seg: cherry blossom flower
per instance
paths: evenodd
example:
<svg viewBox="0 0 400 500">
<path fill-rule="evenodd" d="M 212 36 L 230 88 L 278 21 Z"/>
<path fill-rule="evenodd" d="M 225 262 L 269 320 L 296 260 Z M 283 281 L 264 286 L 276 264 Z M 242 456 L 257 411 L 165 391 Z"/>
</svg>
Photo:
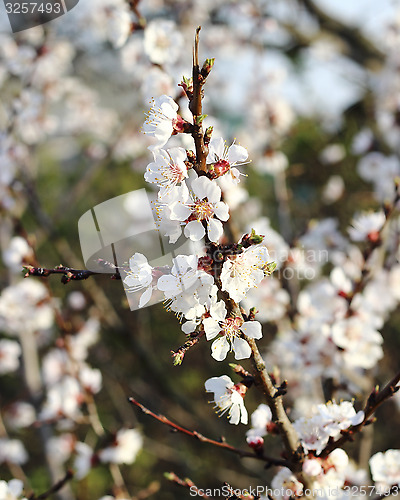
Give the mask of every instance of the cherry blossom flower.
<svg viewBox="0 0 400 500">
<path fill-rule="evenodd" d="M 248 424 L 248 414 L 244 404 L 244 395 L 247 389 L 244 385 L 240 383 L 235 385 L 231 379 L 225 375 L 218 377 L 212 377 L 205 382 L 205 388 L 207 392 L 214 392 L 214 397 L 215 409 L 221 416 L 228 412 L 228 416 L 230 424 L 238 425 L 239 423 Z"/>
<path fill-rule="evenodd" d="M 47 452 L 51 458 L 51 460 L 60 465 L 64 464 L 70 457 L 75 448 L 76 437 L 71 433 L 65 433 L 58 436 L 53 436 L 48 439 L 46 443 L 46 448 Z"/>
<path fill-rule="evenodd" d="M 0 480 L 0 500 L 27 500 L 26 497 L 22 497 L 23 490 L 24 486 L 22 481 L 18 479 L 13 479 L 7 482 L 3 480 Z"/>
<path fill-rule="evenodd" d="M 146 257 L 140 253 L 136 253 L 129 259 L 129 265 L 130 269 L 123 281 L 126 286 L 125 290 L 129 292 L 136 292 L 145 289 L 139 300 L 139 308 L 143 307 L 148 303 L 151 298 L 152 292 L 154 288 L 152 285 L 153 279 L 153 268 L 149 265 Z"/>
<path fill-rule="evenodd" d="M 383 351 L 382 346 L 383 340 L 382 336 L 369 322 L 364 320 L 357 315 L 337 321 L 332 325 L 331 330 L 332 339 L 335 344 L 343 350 L 342 356 L 347 366 L 367 369 L 371 369 L 383 356 Z"/>
<path fill-rule="evenodd" d="M 290 301 L 290 297 L 287 291 L 282 288 L 279 280 L 271 277 L 267 280 L 262 280 L 258 287 L 253 289 L 250 289 L 243 300 L 244 307 L 257 307 L 256 319 L 263 323 L 270 321 L 277 321 L 284 317 L 285 314 Z"/>
<path fill-rule="evenodd" d="M 108 9 L 106 27 L 107 36 L 110 41 L 115 48 L 119 48 L 123 46 L 127 40 L 131 32 L 132 25 L 132 21 L 130 11 L 126 10 L 120 8 L 118 9 Z"/>
<path fill-rule="evenodd" d="M 154 161 L 147 166 L 147 170 L 144 176 L 145 180 L 150 183 L 153 183 L 167 191 L 169 188 L 181 183 L 184 179 L 188 177 L 187 170 L 185 163 L 187 157 L 185 149 L 181 148 L 172 148 L 165 151 L 162 149 L 154 152 Z"/>
<path fill-rule="evenodd" d="M 318 456 L 327 444 L 329 439 L 329 435 L 324 428 L 325 421 L 321 415 L 315 415 L 310 418 L 301 417 L 292 424 L 297 433 L 306 454 L 313 449 Z"/>
<path fill-rule="evenodd" d="M 329 437 L 338 438 L 342 430 L 346 429 L 353 425 L 357 425 L 363 421 L 364 417 L 364 412 L 360 411 L 356 413 L 351 403 L 345 401 L 338 404 L 333 402 L 317 405 L 313 410 L 314 415 L 309 418 L 301 417 L 295 421 L 293 425 L 298 434 L 306 454 L 311 450 L 314 450 L 318 456 L 328 443 Z"/>
<path fill-rule="evenodd" d="M 21 401 L 20 402 L 16 402 L 6 408 L 5 413 L 5 418 L 8 428 L 13 429 L 18 429 L 28 427 L 35 422 L 36 418 L 36 413 L 35 409 L 31 404 Z"/>
<path fill-rule="evenodd" d="M 279 471 L 274 477 L 271 482 L 271 487 L 274 493 L 274 498 L 278 499 L 287 500 L 294 497 L 298 496 L 298 497 L 302 496 L 303 484 L 298 481 L 292 472 L 288 468 L 284 467 L 279 470 Z"/>
<path fill-rule="evenodd" d="M 242 146 L 233 144 L 228 148 L 222 137 L 211 138 L 209 146 L 209 150 L 206 162 L 208 165 L 208 172 L 210 172 L 213 178 L 217 178 L 229 172 L 233 181 L 235 184 L 239 182 L 241 173 L 234 165 L 241 165 L 245 164 L 248 157 L 248 151 Z"/>
<path fill-rule="evenodd" d="M 272 414 L 270 408 L 265 404 L 260 404 L 255 411 L 251 414 L 251 422 L 252 428 L 246 432 L 246 438 L 248 443 L 252 441 L 256 438 L 265 436 L 268 432 L 268 426 L 272 420 Z"/>
<path fill-rule="evenodd" d="M 21 354 L 21 348 L 18 342 L 13 341 L 5 339 L 0 339 L 0 375 L 1 375 L 15 371 L 19 368 L 19 357 Z"/>
<path fill-rule="evenodd" d="M 328 180 L 323 190 L 322 194 L 322 198 L 325 204 L 331 204 L 335 202 L 340 198 L 341 198 L 345 191 L 345 185 L 344 181 L 342 177 L 338 175 L 332 175 Z"/>
<path fill-rule="evenodd" d="M 385 222 L 386 218 L 384 213 L 381 211 L 379 212 L 365 212 L 361 214 L 357 217 L 353 219 L 352 226 L 348 230 L 350 237 L 353 241 L 365 241 L 368 239 L 369 241 L 376 242 L 379 237 L 380 230 L 381 230 Z"/>
<path fill-rule="evenodd" d="M 76 311 L 80 311 L 84 309 L 87 305 L 87 301 L 84 294 L 77 290 L 68 294 L 67 300 L 68 306 L 72 309 Z"/>
<path fill-rule="evenodd" d="M 268 249 L 264 246 L 251 246 L 242 253 L 234 256 L 229 256 L 224 263 L 220 277 L 223 291 L 227 291 L 232 299 L 239 303 L 244 298 L 248 290 L 258 285 L 264 277 L 264 271 L 269 259 Z"/>
<path fill-rule="evenodd" d="M 53 325 L 54 311 L 46 287 L 40 282 L 33 280 L 23 280 L 14 285 L 4 288 L 0 296 L 0 329 L 11 335 L 16 335 L 26 331 L 32 332 L 49 329 Z M 24 304 L 23 309 L 20 304 Z"/>
<path fill-rule="evenodd" d="M 210 309 L 211 317 L 203 319 L 203 324 L 207 340 L 211 340 L 221 333 L 221 337 L 214 341 L 211 347 L 212 357 L 218 361 L 224 360 L 229 350 L 233 350 L 235 354 L 235 359 L 239 360 L 249 358 L 251 354 L 251 349 L 247 341 L 239 336 L 243 333 L 251 338 L 258 339 L 262 338 L 262 333 L 261 324 L 256 321 L 248 321 L 244 322 L 239 318 L 230 317 L 226 318 L 227 312 L 224 302 L 220 301 L 212 305 Z"/>
<path fill-rule="evenodd" d="M 100 461 L 105 463 L 109 462 L 117 464 L 132 464 L 135 460 L 138 453 L 142 447 L 143 441 L 142 435 L 135 429 L 122 429 L 117 432 L 113 445 L 102 450 L 98 454 Z"/>
<path fill-rule="evenodd" d="M 94 318 L 89 318 L 75 335 L 70 335 L 67 337 L 68 341 L 68 348 L 69 354 L 73 359 L 78 361 L 82 361 L 86 359 L 88 355 L 89 348 L 95 344 L 99 339 L 100 323 L 98 319 L 93 317 Z"/>
<path fill-rule="evenodd" d="M 93 464 L 94 453 L 92 449 L 88 444 L 82 442 L 76 442 L 75 447 L 76 456 L 74 462 L 75 475 L 73 476 L 77 479 L 80 480 L 87 476 Z"/>
<path fill-rule="evenodd" d="M 184 315 L 187 320 L 195 320 L 204 314 L 206 305 L 211 306 L 211 298 L 216 295 L 217 289 L 213 277 L 204 271 L 198 268 L 198 258 L 194 255 L 189 256 L 179 255 L 173 259 L 174 263 L 170 274 L 165 274 L 158 279 L 157 285 L 158 289 L 164 292 L 165 297 L 169 303 L 169 308 L 180 316 Z"/>
<path fill-rule="evenodd" d="M 390 449 L 385 452 L 378 452 L 370 458 L 369 463 L 373 480 L 376 482 L 378 487 L 387 489 L 394 485 L 400 485 L 400 450 Z"/>
<path fill-rule="evenodd" d="M 26 463 L 28 459 L 28 454 L 24 446 L 20 440 L 16 439 L 0 438 L 0 463 L 7 462 L 20 465 Z"/>
<path fill-rule="evenodd" d="M 79 368 L 79 381 L 82 386 L 84 390 L 92 394 L 97 394 L 101 390 L 102 386 L 102 375 L 100 370 L 92 368 L 86 364 L 82 363 Z"/>
<path fill-rule="evenodd" d="M 14 272 L 22 272 L 23 259 L 32 257 L 32 250 L 25 238 L 18 236 L 14 236 L 11 240 L 7 248 L 3 250 L 3 260 L 4 264 Z"/>
<path fill-rule="evenodd" d="M 255 170 L 261 173 L 265 173 L 273 176 L 285 171 L 288 167 L 289 163 L 288 159 L 285 154 L 280 151 L 268 150 L 255 164 Z"/>
<path fill-rule="evenodd" d="M 166 299 L 171 298 L 188 291 L 196 284 L 198 277 L 198 260 L 197 256 L 193 255 L 188 256 L 184 255 L 179 255 L 173 259 L 173 266 L 170 274 L 165 274 L 158 279 L 157 284 L 158 289 L 164 292 Z"/>
<path fill-rule="evenodd" d="M 319 475 L 322 471 L 321 460 L 316 458 L 312 459 L 307 459 L 303 462 L 302 469 L 304 473 L 310 476 L 315 476 Z"/>
<path fill-rule="evenodd" d="M 172 64 L 179 58 L 184 42 L 183 36 L 181 34 L 176 28 L 174 21 L 162 19 L 157 19 L 152 21 L 147 25 L 144 36 L 144 49 L 149 58 L 152 63 L 160 65 L 167 64 L 165 63 Z"/>
<path fill-rule="evenodd" d="M 368 128 L 363 128 L 353 137 L 353 141 L 351 145 L 351 150 L 352 154 L 356 155 L 360 155 L 366 153 L 370 149 L 372 145 L 374 140 L 374 136 L 372 131 Z"/>
<path fill-rule="evenodd" d="M 313 488 L 320 493 L 318 496 L 328 498 L 332 497 L 331 492 L 333 488 L 338 489 L 342 488 L 345 484 L 346 478 L 345 474 L 349 464 L 349 459 L 345 451 L 339 448 L 332 451 L 327 458 L 323 459 L 318 458 L 306 459 L 303 465 L 303 472 L 309 475 L 313 478 Z"/>
<path fill-rule="evenodd" d="M 148 135 L 155 138 L 157 142 L 148 148 L 151 150 L 156 150 L 164 146 L 170 137 L 175 133 L 182 130 L 183 120 L 177 113 L 178 106 L 170 96 L 162 95 L 154 100 L 146 120 L 143 126 L 143 132 Z"/>
<path fill-rule="evenodd" d="M 206 222 L 208 238 L 213 242 L 218 242 L 223 233 L 223 226 L 221 222 L 229 220 L 229 210 L 228 205 L 221 201 L 221 189 L 213 182 L 205 176 L 201 176 L 194 179 L 191 183 L 191 189 L 194 196 L 187 196 L 182 200 L 176 201 L 170 205 L 171 213 L 171 219 L 180 221 L 186 223 L 184 230 L 185 236 L 193 241 L 200 241 L 205 235 L 205 229 L 202 222 Z M 215 215 L 219 219 L 214 218 Z"/>
<path fill-rule="evenodd" d="M 84 400 L 83 391 L 78 381 L 73 376 L 64 376 L 61 380 L 50 387 L 47 394 L 47 398 L 39 415 L 40 420 L 45 420 L 63 417 L 74 419 L 80 416 L 81 414 L 79 409 Z"/>
<path fill-rule="evenodd" d="M 336 438 L 340 436 L 341 431 L 353 426 L 360 424 L 364 418 L 364 412 L 360 411 L 356 413 L 352 403 L 348 401 L 343 401 L 339 404 L 337 404 L 333 401 L 326 404 L 321 404 L 317 406 L 318 414 L 325 420 L 324 429 L 330 436 Z"/>
</svg>

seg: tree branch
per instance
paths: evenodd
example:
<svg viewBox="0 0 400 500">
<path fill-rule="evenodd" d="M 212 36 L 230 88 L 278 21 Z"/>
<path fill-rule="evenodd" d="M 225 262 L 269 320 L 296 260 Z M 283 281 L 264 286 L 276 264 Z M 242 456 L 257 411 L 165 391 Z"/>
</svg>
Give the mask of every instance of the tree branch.
<svg viewBox="0 0 400 500">
<path fill-rule="evenodd" d="M 130 397 L 128 401 L 143 411 L 143 413 L 152 417 L 158 421 L 170 427 L 176 431 L 194 438 L 204 443 L 207 443 L 212 445 L 232 452 L 240 456 L 241 458 L 246 457 L 252 458 L 263 461 L 271 465 L 288 466 L 288 461 L 283 459 L 278 459 L 264 455 L 256 455 L 255 453 L 233 447 L 224 441 L 218 441 L 208 438 L 196 431 L 192 431 L 176 424 L 163 415 L 159 414 L 156 414 L 132 397 Z"/>
</svg>

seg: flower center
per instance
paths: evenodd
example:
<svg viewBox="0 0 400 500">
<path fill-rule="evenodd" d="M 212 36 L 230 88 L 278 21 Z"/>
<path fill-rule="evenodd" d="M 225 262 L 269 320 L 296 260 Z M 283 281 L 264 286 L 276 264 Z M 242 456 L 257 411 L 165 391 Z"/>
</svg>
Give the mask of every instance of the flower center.
<svg viewBox="0 0 400 500">
<path fill-rule="evenodd" d="M 225 319 L 225 321 L 221 323 L 221 327 L 228 338 L 231 341 L 234 337 L 239 336 L 239 328 L 241 324 L 240 318 L 236 317 L 237 318 L 229 318 Z"/>
<path fill-rule="evenodd" d="M 197 220 L 202 220 L 210 218 L 214 215 L 214 210 L 213 206 L 207 201 L 205 200 L 198 200 L 200 201 L 196 201 L 193 207 L 193 211 L 192 213 Z"/>
<path fill-rule="evenodd" d="M 184 173 L 176 164 L 172 163 L 170 163 L 168 167 L 165 171 L 165 176 L 166 178 L 174 183 L 179 183 L 183 181 L 184 177 Z"/>
<path fill-rule="evenodd" d="M 213 164 L 208 167 L 209 172 L 212 174 L 212 179 L 218 178 L 219 177 L 225 174 L 231 167 L 230 163 L 226 160 L 224 159 L 220 159 L 220 160 Z"/>
</svg>

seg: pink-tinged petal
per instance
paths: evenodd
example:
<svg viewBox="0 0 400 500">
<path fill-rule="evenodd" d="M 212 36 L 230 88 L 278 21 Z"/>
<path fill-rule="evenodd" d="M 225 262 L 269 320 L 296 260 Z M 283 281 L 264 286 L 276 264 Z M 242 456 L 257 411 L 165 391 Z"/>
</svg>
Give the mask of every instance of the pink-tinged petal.
<svg viewBox="0 0 400 500">
<path fill-rule="evenodd" d="M 223 361 L 226 357 L 230 349 L 230 345 L 225 336 L 214 341 L 211 347 L 211 354 L 214 359 L 218 361 Z"/>
<path fill-rule="evenodd" d="M 247 336 L 254 339 L 261 339 L 262 337 L 262 331 L 261 324 L 257 321 L 247 321 L 249 322 L 244 322 L 240 328 L 241 331 Z"/>
<path fill-rule="evenodd" d="M 189 238 L 193 241 L 200 241 L 205 235 L 205 230 L 201 222 L 199 221 L 192 221 L 188 223 L 184 229 L 184 235 L 188 238 Z"/>
<path fill-rule="evenodd" d="M 139 303 L 139 308 L 141 308 L 145 306 L 149 301 L 151 297 L 152 293 L 152 287 L 148 287 L 142 295 L 141 295 Z"/>
<path fill-rule="evenodd" d="M 209 219 L 207 222 L 207 226 L 208 236 L 210 240 L 211 241 L 217 243 L 223 234 L 223 226 L 221 222 L 217 219 Z"/>
<path fill-rule="evenodd" d="M 217 217 L 221 220 L 226 222 L 229 218 L 229 208 L 227 204 L 221 201 L 221 202 L 216 203 L 214 212 Z"/>
<path fill-rule="evenodd" d="M 235 337 L 233 340 L 233 349 L 235 353 L 235 359 L 237 360 L 246 359 L 250 357 L 251 355 L 251 349 L 249 345 L 245 340 L 241 338 Z"/>
<path fill-rule="evenodd" d="M 211 340 L 217 336 L 220 332 L 221 328 L 218 323 L 219 322 L 214 319 L 209 317 L 204 319 L 203 322 L 204 329 L 206 334 L 206 338 L 207 340 Z"/>
<path fill-rule="evenodd" d="M 192 213 L 190 208 L 183 204 L 179 202 L 174 202 L 170 207 L 170 216 L 171 220 L 184 221 L 188 219 L 188 218 L 191 214 Z"/>
<path fill-rule="evenodd" d="M 239 145 L 233 144 L 229 147 L 228 151 L 227 158 L 230 164 L 241 163 L 247 160 L 248 156 L 248 151 L 243 147 Z"/>
</svg>

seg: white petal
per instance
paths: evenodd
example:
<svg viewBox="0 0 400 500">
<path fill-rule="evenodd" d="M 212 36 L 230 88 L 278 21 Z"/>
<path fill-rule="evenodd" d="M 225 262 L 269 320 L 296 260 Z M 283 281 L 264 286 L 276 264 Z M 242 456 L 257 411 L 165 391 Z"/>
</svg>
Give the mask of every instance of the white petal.
<svg viewBox="0 0 400 500">
<path fill-rule="evenodd" d="M 221 328 L 219 325 L 218 321 L 210 317 L 203 320 L 203 324 L 206 335 L 207 340 L 210 340 L 214 338 L 218 335 L 221 330 Z"/>
<path fill-rule="evenodd" d="M 129 263 L 130 267 L 132 270 L 138 266 L 140 266 L 148 263 L 147 259 L 143 254 L 139 253 L 136 253 L 130 258 Z"/>
<path fill-rule="evenodd" d="M 145 306 L 149 301 L 151 297 L 152 293 L 152 287 L 148 287 L 144 293 L 141 296 L 139 303 L 139 308 L 141 308 Z"/>
<path fill-rule="evenodd" d="M 23 489 L 23 482 L 17 479 L 13 479 L 8 482 L 8 488 L 11 494 L 15 496 L 15 497 L 19 497 L 22 493 Z M 7 495 L 5 498 L 9 498 Z"/>
<path fill-rule="evenodd" d="M 158 279 L 157 286 L 158 289 L 165 292 L 166 296 L 168 297 L 172 295 L 180 293 L 181 289 L 180 280 L 175 277 L 171 275 L 163 275 Z"/>
<path fill-rule="evenodd" d="M 210 311 L 211 316 L 218 321 L 224 321 L 226 317 L 227 313 L 227 311 L 225 305 L 223 301 L 219 301 L 211 306 Z"/>
<path fill-rule="evenodd" d="M 229 218 L 229 208 L 227 204 L 223 202 L 219 202 L 215 204 L 214 214 L 222 221 L 227 221 Z"/>
<path fill-rule="evenodd" d="M 190 208 L 183 204 L 179 202 L 175 202 L 170 205 L 170 210 L 171 214 L 170 216 L 171 220 L 185 221 L 189 217 L 192 212 Z"/>
<path fill-rule="evenodd" d="M 226 357 L 226 356 L 230 349 L 230 345 L 225 336 L 214 341 L 211 347 L 211 354 L 214 359 L 218 361 L 223 361 Z"/>
<path fill-rule="evenodd" d="M 243 147 L 239 145 L 233 144 L 229 147 L 227 158 L 230 164 L 242 163 L 243 162 L 248 159 L 248 151 Z"/>
<path fill-rule="evenodd" d="M 261 324 L 257 321 L 247 321 L 249 322 L 244 322 L 240 328 L 241 331 L 247 336 L 254 339 L 261 339 L 262 337 L 262 331 Z"/>
<path fill-rule="evenodd" d="M 219 377 L 213 377 L 209 379 L 205 382 L 205 388 L 207 392 L 214 392 L 216 396 L 221 396 L 225 393 L 227 389 L 231 388 L 234 384 L 228 375 L 223 375 Z"/>
<path fill-rule="evenodd" d="M 185 334 L 189 334 L 195 331 L 197 324 L 195 321 L 186 321 L 183 325 L 182 323 L 181 329 Z"/>
<path fill-rule="evenodd" d="M 240 410 L 240 406 L 237 404 L 233 404 L 231 407 L 230 413 L 230 417 L 229 422 L 230 423 L 234 425 L 238 425 L 240 421 L 241 412 Z"/>
<path fill-rule="evenodd" d="M 225 148 L 225 141 L 220 137 L 216 138 L 213 138 L 210 143 L 209 146 L 209 154 L 207 158 L 207 163 L 214 163 L 218 161 L 219 160 L 224 158 Z"/>
<path fill-rule="evenodd" d="M 186 150 L 185 149 L 180 147 L 175 147 L 177 148 L 172 148 L 168 150 L 168 152 L 171 158 L 175 164 L 177 164 L 181 162 L 184 162 L 187 158 Z"/>
<path fill-rule="evenodd" d="M 184 231 L 184 235 L 188 238 L 189 238 L 193 241 L 199 241 L 203 238 L 205 234 L 205 230 L 201 222 L 199 221 L 191 221 L 185 226 Z"/>
<path fill-rule="evenodd" d="M 221 198 L 221 190 L 217 184 L 206 177 L 202 176 L 195 179 L 192 183 L 192 189 L 197 198 L 202 199 L 207 198 L 210 203 L 217 203 Z"/>
<path fill-rule="evenodd" d="M 251 355 L 251 349 L 249 345 L 244 339 L 236 337 L 233 341 L 233 349 L 235 353 L 235 359 L 238 360 L 249 358 Z"/>
<path fill-rule="evenodd" d="M 217 219 L 209 219 L 207 222 L 208 238 L 209 236 L 210 241 L 217 243 L 219 240 L 223 234 L 223 226 L 221 222 Z"/>
</svg>

